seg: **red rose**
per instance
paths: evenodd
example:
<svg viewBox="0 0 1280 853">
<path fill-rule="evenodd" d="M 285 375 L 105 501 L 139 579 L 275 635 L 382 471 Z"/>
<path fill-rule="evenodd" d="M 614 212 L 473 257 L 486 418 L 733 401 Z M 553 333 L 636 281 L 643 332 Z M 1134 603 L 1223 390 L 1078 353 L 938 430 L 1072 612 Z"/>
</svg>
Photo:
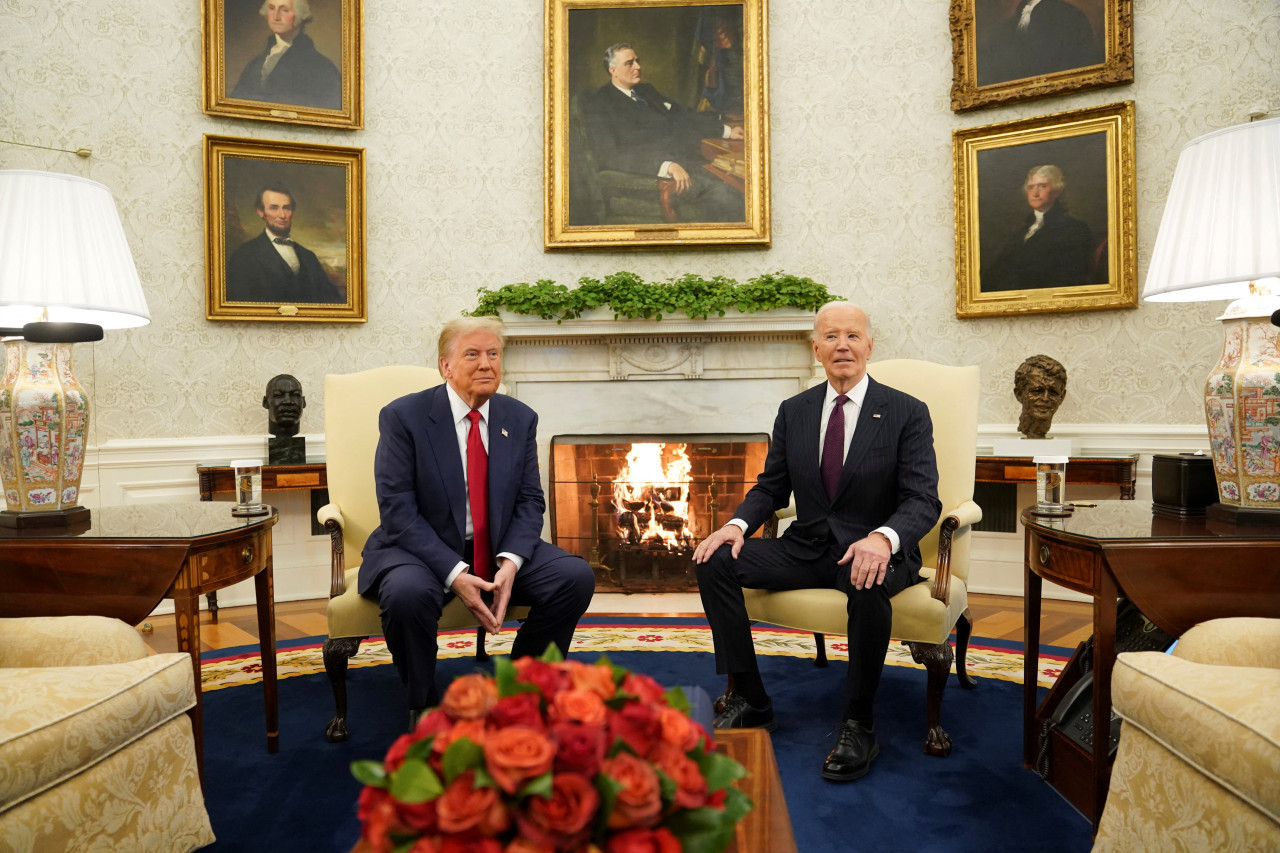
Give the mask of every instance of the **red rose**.
<svg viewBox="0 0 1280 853">
<path fill-rule="evenodd" d="M 592 779 L 598 771 L 606 751 L 605 734 L 603 728 L 564 722 L 553 725 L 552 736 L 556 746 L 554 769 L 558 772 L 575 772 Z"/>
<path fill-rule="evenodd" d="M 468 770 L 454 779 L 435 802 L 440 831 L 447 833 L 463 833 L 473 830 L 489 835 L 500 833 L 509 826 L 510 820 L 505 807 L 499 799 L 497 790 L 489 786 L 474 788 L 475 770 Z"/>
<path fill-rule="evenodd" d="M 591 781 L 585 777 L 573 772 L 553 776 L 551 798 L 529 797 L 525 811 L 516 816 L 522 834 L 539 843 L 548 845 L 558 850 L 575 849 L 587 839 L 591 830 L 591 821 L 600 803 L 599 795 Z"/>
<path fill-rule="evenodd" d="M 480 719 L 497 703 L 497 687 L 493 679 L 479 672 L 458 677 L 447 688 L 440 706 L 452 719 Z"/>
<path fill-rule="evenodd" d="M 680 808 L 693 809 L 700 807 L 705 803 L 707 796 L 707 783 L 697 763 L 691 759 L 679 748 L 664 742 L 656 749 L 652 758 L 657 767 L 677 784 L 677 788 L 673 803 Z"/>
<path fill-rule="evenodd" d="M 424 836 L 417 839 L 408 852 L 409 853 L 438 853 L 438 849 L 433 838 Z"/>
<path fill-rule="evenodd" d="M 539 695 L 534 693 L 522 693 L 500 699 L 487 715 L 486 722 L 491 728 L 500 729 L 515 725 L 538 729 L 544 728 L 544 722 L 541 714 Z"/>
<path fill-rule="evenodd" d="M 388 834 L 390 831 L 400 829 L 401 825 L 395 810 L 395 803 L 387 790 L 367 785 L 361 792 L 358 802 L 357 815 L 362 824 L 362 835 L 378 853 L 386 853 L 392 849 L 394 845 Z"/>
<path fill-rule="evenodd" d="M 608 838 L 606 844 L 606 853 L 681 853 L 681 843 L 665 826 L 654 829 L 631 829 L 616 834 Z"/>
<path fill-rule="evenodd" d="M 649 704 L 664 702 L 665 690 L 655 679 L 646 675 L 635 673 L 628 673 L 622 684 L 622 691 L 638 697 L 640 701 Z"/>
<path fill-rule="evenodd" d="M 607 823 L 609 828 L 626 828 L 636 826 L 651 826 L 657 823 L 661 810 L 660 783 L 657 774 L 648 762 L 623 750 L 612 758 L 606 759 L 602 764 L 601 772 L 621 784 L 622 788 L 617 797 Z"/>
<path fill-rule="evenodd" d="M 519 837 L 510 842 L 506 848 L 504 848 L 503 853 L 555 853 L 554 848 L 537 843 L 530 839 Z"/>
<path fill-rule="evenodd" d="M 388 750 L 384 760 L 385 769 L 389 773 L 393 772 L 401 766 L 408 750 L 415 740 L 410 734 L 404 734 L 397 738 Z"/>
<path fill-rule="evenodd" d="M 653 707 L 637 702 L 629 702 L 620 709 L 611 715 L 609 719 L 610 738 L 620 738 L 638 755 L 646 757 L 661 738 L 661 729 L 658 717 Z"/>
<path fill-rule="evenodd" d="M 608 709 L 597 693 L 587 689 L 568 689 L 557 693 L 549 710 L 550 715 L 553 719 L 580 723 L 592 726 L 604 726 L 608 715 Z"/>
<path fill-rule="evenodd" d="M 550 664 L 531 657 L 523 657 L 513 661 L 518 681 L 536 686 L 545 698 L 550 700 L 559 689 L 567 683 L 567 677 L 555 667 Z"/>
<path fill-rule="evenodd" d="M 699 742 L 705 735 L 705 731 L 682 712 L 668 706 L 660 706 L 657 711 L 662 741 L 677 747 L 683 752 L 687 752 L 697 747 Z"/>
<path fill-rule="evenodd" d="M 452 728 L 437 735 L 432 745 L 433 752 L 441 756 L 454 741 L 464 738 L 469 739 L 478 746 L 483 746 L 486 738 L 486 729 L 484 720 L 474 719 L 463 719 L 455 723 Z"/>
<path fill-rule="evenodd" d="M 415 741 L 449 730 L 454 723 L 443 710 L 436 708 L 427 712 L 420 717 L 411 736 Z"/>
<path fill-rule="evenodd" d="M 500 787 L 509 794 L 514 794 L 524 781 L 548 772 L 551 768 L 555 752 L 553 745 L 544 732 L 520 726 L 514 726 L 488 734 L 484 746 L 484 753 L 488 770 Z"/>
<path fill-rule="evenodd" d="M 438 853 L 504 853 L 501 843 L 493 838 L 474 836 L 459 837 L 455 836 L 446 836 L 441 839 Z"/>
<path fill-rule="evenodd" d="M 602 699 L 606 700 L 614 696 L 617 691 L 613 678 L 613 672 L 610 667 L 602 665 L 589 665 L 573 661 L 566 661 L 560 665 L 565 667 L 574 688 L 581 690 L 590 690 L 598 695 Z"/>
<path fill-rule="evenodd" d="M 396 801 L 395 805 L 397 814 L 404 824 L 417 832 L 424 833 L 433 831 L 437 824 L 437 814 L 436 801 L 432 800 L 417 804 L 412 804 Z"/>
</svg>

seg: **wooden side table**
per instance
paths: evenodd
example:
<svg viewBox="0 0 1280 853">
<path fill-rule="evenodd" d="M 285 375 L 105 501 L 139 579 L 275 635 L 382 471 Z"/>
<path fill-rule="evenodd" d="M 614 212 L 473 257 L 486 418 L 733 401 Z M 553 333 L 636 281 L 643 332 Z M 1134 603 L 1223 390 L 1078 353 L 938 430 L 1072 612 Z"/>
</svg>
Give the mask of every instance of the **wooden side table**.
<svg viewBox="0 0 1280 853">
<path fill-rule="evenodd" d="M 94 508 L 88 529 L 49 528 L 20 530 L 0 529 L 0 617 L 101 615 L 120 619 L 133 626 L 142 622 L 165 597 L 174 600 L 178 648 L 192 657 L 197 701 L 191 713 L 198 757 L 203 769 L 199 596 L 253 577 L 255 584 L 266 718 L 267 748 L 272 754 L 278 750 L 278 711 L 271 529 L 279 518 L 273 507 L 266 515 L 250 518 L 233 518 L 228 505 L 190 502 Z"/>
<path fill-rule="evenodd" d="M 1280 564 L 1280 526 L 1253 528 L 1199 518 L 1169 519 L 1152 515 L 1149 501 L 1103 501 L 1095 508 L 1080 508 L 1066 518 L 1038 516 L 1024 509 L 1025 543 L 1024 729 L 1023 760 L 1028 769 L 1040 764 L 1041 732 L 1065 696 L 1084 674 L 1078 648 L 1042 704 L 1038 702 L 1038 669 L 1042 581 L 1046 579 L 1092 597 L 1094 634 L 1092 708 L 1093 744 L 1107 744 L 1111 707 L 1111 675 L 1116 654 L 1117 596 L 1125 596 L 1158 628 L 1175 638 L 1200 622 L 1215 618 L 1237 616 L 1280 617 L 1280 596 L 1267 569 Z M 1046 780 L 1091 821 L 1096 832 L 1107 793 L 1111 762 L 1104 749 L 1087 751 L 1052 726 L 1048 731 Z"/>
</svg>

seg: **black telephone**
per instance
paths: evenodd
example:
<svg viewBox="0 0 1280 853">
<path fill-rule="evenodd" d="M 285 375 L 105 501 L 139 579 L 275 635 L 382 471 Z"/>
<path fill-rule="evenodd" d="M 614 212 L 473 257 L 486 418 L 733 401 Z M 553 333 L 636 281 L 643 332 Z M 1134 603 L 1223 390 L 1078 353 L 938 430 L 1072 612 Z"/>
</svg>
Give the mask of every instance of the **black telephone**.
<svg viewBox="0 0 1280 853">
<path fill-rule="evenodd" d="M 1049 732 L 1055 727 L 1089 753 L 1093 753 L 1092 689 L 1094 680 L 1093 665 L 1094 637 L 1084 642 L 1079 661 L 1083 673 L 1079 681 L 1069 689 L 1050 718 L 1043 725 L 1037 769 L 1043 777 L 1047 775 Z M 1151 623 L 1128 599 L 1120 599 L 1117 610 L 1115 650 L 1117 654 L 1132 651 L 1166 651 L 1176 640 Z M 1113 710 L 1111 714 L 1108 741 L 1108 754 L 1113 757 L 1118 746 L 1121 722 Z"/>
</svg>

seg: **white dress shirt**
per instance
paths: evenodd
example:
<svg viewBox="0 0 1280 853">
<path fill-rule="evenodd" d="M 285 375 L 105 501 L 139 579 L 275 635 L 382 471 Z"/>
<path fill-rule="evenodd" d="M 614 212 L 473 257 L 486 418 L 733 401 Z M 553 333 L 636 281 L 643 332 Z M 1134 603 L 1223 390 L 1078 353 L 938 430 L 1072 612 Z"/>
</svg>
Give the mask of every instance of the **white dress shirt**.
<svg viewBox="0 0 1280 853">
<path fill-rule="evenodd" d="M 465 491 L 467 472 L 467 442 L 471 424 L 468 415 L 471 409 L 446 382 L 446 390 L 450 404 L 451 413 L 455 423 L 455 430 L 462 463 Z M 489 400 L 477 409 L 481 416 L 478 426 L 483 444 L 487 453 L 489 445 Z M 446 579 L 445 588 L 450 589 L 455 578 L 463 572 L 469 570 L 469 566 L 461 560 L 455 566 Z M 516 565 L 517 570 L 522 567 L 525 558 L 509 552 L 501 552 L 495 555 L 494 571 L 497 569 L 497 561 L 504 557 L 512 560 Z M 469 496 L 466 502 L 465 533 L 468 539 L 473 539 L 473 525 Z"/>
<path fill-rule="evenodd" d="M 300 262 L 295 248 L 290 238 L 286 236 L 280 239 L 290 240 L 288 243 L 276 243 L 278 236 L 266 228 L 265 233 L 272 246 L 282 258 L 290 267 L 295 274 L 300 270 Z"/>
</svg>

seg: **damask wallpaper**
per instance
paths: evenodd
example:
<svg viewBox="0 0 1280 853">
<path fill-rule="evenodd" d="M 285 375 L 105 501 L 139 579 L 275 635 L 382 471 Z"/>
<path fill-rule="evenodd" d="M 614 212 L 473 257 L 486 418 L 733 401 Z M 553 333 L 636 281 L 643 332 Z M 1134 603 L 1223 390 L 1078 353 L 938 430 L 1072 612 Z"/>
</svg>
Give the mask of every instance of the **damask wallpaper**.
<svg viewBox="0 0 1280 853">
<path fill-rule="evenodd" d="M 1272 0 L 1135 0 L 1136 84 L 961 115 L 950 112 L 951 52 L 946 0 L 771 0 L 770 17 L 773 248 L 766 250 L 547 254 L 542 250 L 543 6 L 538 0 L 380 0 L 365 3 L 365 130 L 341 131 L 205 116 L 201 111 L 200 4 L 135 0 L 69 4 L 30 0 L 0 0 L 0 139 L 59 148 L 91 147 L 91 159 L 0 143 L 0 167 L 72 172 L 100 181 L 115 193 L 153 314 L 152 324 L 77 350 L 78 373 L 91 377 L 97 413 L 96 441 L 265 433 L 261 396 L 269 377 L 285 371 L 299 377 L 309 398 L 302 431 L 323 431 L 322 375 L 400 362 L 434 362 L 433 341 L 442 321 L 473 305 L 476 287 L 547 278 L 567 283 L 628 268 L 651 280 L 690 271 L 744 278 L 775 269 L 809 275 L 865 306 L 875 320 L 877 357 L 915 357 L 983 367 L 983 423 L 1016 422 L 1011 375 L 1026 356 L 1043 351 L 1067 365 L 1071 385 L 1056 422 L 1128 425 L 1201 423 L 1200 386 L 1218 351 L 1217 304 L 1141 305 L 1135 310 L 960 321 L 955 318 L 951 132 L 961 128 L 1131 99 L 1136 101 L 1139 275 L 1142 281 L 1180 146 L 1198 134 L 1245 121 L 1251 108 L 1280 108 L 1280 7 Z M 363 325 L 207 322 L 204 318 L 204 236 L 201 147 L 203 134 L 339 144 L 367 148 L 367 269 L 369 321 Z"/>
</svg>

